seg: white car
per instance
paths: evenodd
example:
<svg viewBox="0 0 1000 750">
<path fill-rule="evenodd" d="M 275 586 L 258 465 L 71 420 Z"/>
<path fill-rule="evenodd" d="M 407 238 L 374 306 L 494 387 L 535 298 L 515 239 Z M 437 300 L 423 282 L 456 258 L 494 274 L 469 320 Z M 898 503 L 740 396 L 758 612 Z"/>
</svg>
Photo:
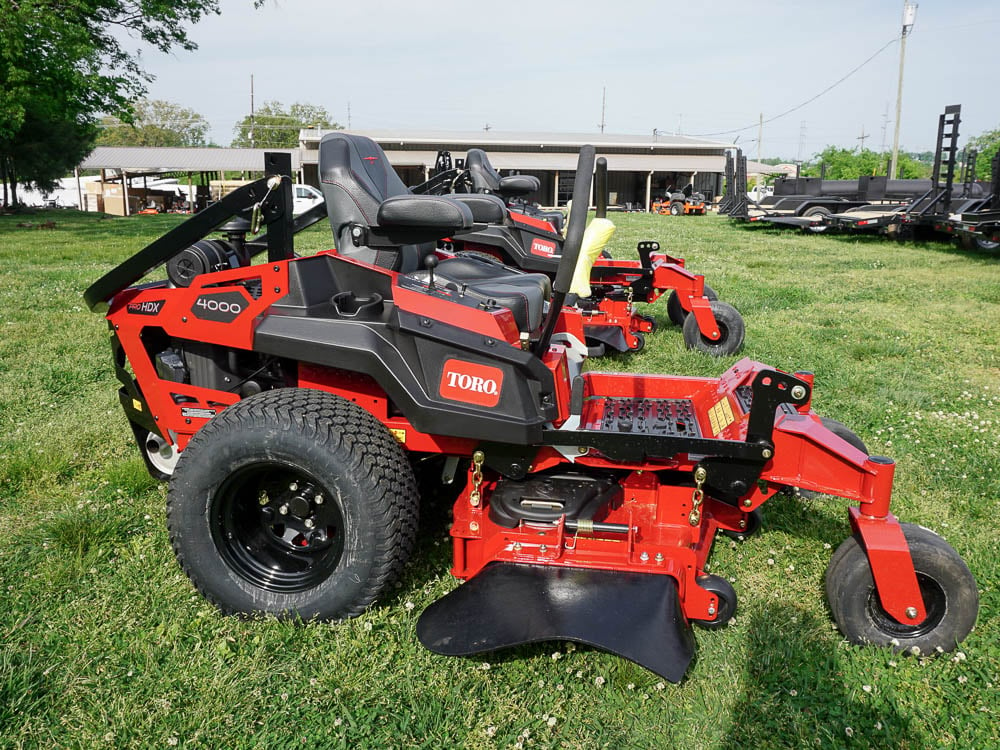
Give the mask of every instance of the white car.
<svg viewBox="0 0 1000 750">
<path fill-rule="evenodd" d="M 293 211 L 293 215 L 297 216 L 305 212 L 315 206 L 324 202 L 324 198 L 321 192 L 317 189 L 309 185 L 303 184 L 293 184 L 293 196 L 294 200 Z"/>
</svg>

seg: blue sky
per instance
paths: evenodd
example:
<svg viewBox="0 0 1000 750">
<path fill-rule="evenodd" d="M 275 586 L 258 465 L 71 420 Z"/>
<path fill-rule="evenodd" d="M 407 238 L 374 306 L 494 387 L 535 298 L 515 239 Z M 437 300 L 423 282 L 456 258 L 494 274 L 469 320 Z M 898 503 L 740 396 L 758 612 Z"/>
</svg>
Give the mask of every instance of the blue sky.
<svg viewBox="0 0 1000 750">
<path fill-rule="evenodd" d="M 214 141 L 228 146 L 235 122 L 249 112 L 250 75 L 254 74 L 256 101 L 307 102 L 324 106 L 340 123 L 355 128 L 475 130 L 599 132 L 602 88 L 607 90 L 606 129 L 608 133 L 645 134 L 654 130 L 697 135 L 753 126 L 743 131 L 711 139 L 737 142 L 755 157 L 759 114 L 766 119 L 807 101 L 899 35 L 903 0 L 767 1 L 752 3 L 718 0 L 655 2 L 643 0 L 514 3 L 467 0 L 369 0 L 359 3 L 330 0 L 271 0 L 255 11 L 250 0 L 221 0 L 222 15 L 205 20 L 192 30 L 200 50 L 169 55 L 145 51 L 145 67 L 156 76 L 148 95 L 194 108 L 211 122 Z M 1000 98 L 990 80 L 1000 68 L 1000 3 L 995 0 L 923 0 L 907 45 L 900 148 L 918 150 L 933 149 L 938 115 L 947 104 L 963 104 L 962 138 L 1000 127 Z M 763 127 L 762 156 L 807 157 L 829 144 L 856 148 L 863 127 L 868 148 L 880 149 L 886 108 L 889 120 L 885 141 L 891 147 L 899 57 L 899 43 L 893 43 L 859 72 L 811 104 Z"/>
</svg>

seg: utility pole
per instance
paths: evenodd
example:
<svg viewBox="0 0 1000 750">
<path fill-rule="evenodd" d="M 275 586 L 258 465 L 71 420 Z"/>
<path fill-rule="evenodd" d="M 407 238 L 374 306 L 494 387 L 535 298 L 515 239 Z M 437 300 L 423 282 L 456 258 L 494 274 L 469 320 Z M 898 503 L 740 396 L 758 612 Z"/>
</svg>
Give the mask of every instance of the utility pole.
<svg viewBox="0 0 1000 750">
<path fill-rule="evenodd" d="M 900 59 L 895 122 L 893 147 L 889 178 L 894 180 L 897 170 L 899 138 L 901 119 L 901 111 L 906 40 L 914 24 L 918 4 L 904 0 L 900 47 Z"/>
<path fill-rule="evenodd" d="M 489 132 L 491 128 L 491 125 L 488 123 L 486 123 L 484 127 L 484 131 L 487 132 Z"/>
<path fill-rule="evenodd" d="M 881 134 L 880 154 L 884 154 L 886 150 L 886 143 L 888 123 L 888 102 L 886 102 L 885 109 L 883 116 L 883 122 L 881 130 Z"/>
<path fill-rule="evenodd" d="M 801 164 L 806 134 L 806 121 L 800 121 L 800 131 L 798 149 L 796 161 Z"/>
<path fill-rule="evenodd" d="M 763 113 L 760 113 L 759 122 L 759 126 L 757 144 L 757 158 L 758 164 L 761 163 L 762 155 L 762 143 L 763 121 Z M 762 175 L 758 172 L 756 183 L 758 189 L 758 193 L 763 180 Z"/>
<path fill-rule="evenodd" d="M 349 131 L 351 128 L 351 103 L 352 102 L 348 101 L 347 106 L 347 119 L 348 123 L 347 127 Z"/>
<path fill-rule="evenodd" d="M 605 121 L 606 107 L 606 87 L 602 87 L 602 107 L 600 127 L 600 132 L 603 134 L 605 131 L 606 119 Z"/>
<path fill-rule="evenodd" d="M 856 139 L 860 141 L 860 146 L 859 151 L 864 151 L 865 145 L 864 147 L 865 140 L 871 137 L 870 133 L 866 135 L 864 129 L 864 125 L 862 125 L 861 131 L 861 135 Z"/>
<path fill-rule="evenodd" d="M 254 116 L 255 118 L 254 105 L 254 75 L 251 73 L 250 92 L 250 126 L 249 133 L 250 147 L 255 148 L 255 135 L 254 133 L 255 125 Z"/>
<path fill-rule="evenodd" d="M 682 120 L 683 116 L 682 113 L 678 115 L 678 124 L 677 129 L 675 135 L 681 135 L 682 131 Z"/>
</svg>

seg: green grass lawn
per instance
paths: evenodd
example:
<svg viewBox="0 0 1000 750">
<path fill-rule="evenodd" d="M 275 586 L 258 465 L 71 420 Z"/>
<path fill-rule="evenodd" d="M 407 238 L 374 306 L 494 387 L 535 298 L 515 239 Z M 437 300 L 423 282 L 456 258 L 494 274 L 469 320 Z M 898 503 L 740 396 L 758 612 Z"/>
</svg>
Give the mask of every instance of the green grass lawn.
<svg viewBox="0 0 1000 750">
<path fill-rule="evenodd" d="M 849 534 L 844 500 L 777 497 L 766 505 L 764 533 L 742 544 L 718 541 L 710 570 L 733 579 L 741 604 L 734 624 L 718 632 L 697 631 L 697 659 L 682 685 L 670 685 L 631 663 L 593 649 L 550 643 L 468 660 L 435 656 L 418 645 L 414 623 L 424 607 L 451 588 L 446 506 L 427 499 L 418 548 L 398 589 L 362 617 L 342 624 L 296 624 L 220 617 L 195 591 L 174 561 L 165 529 L 165 487 L 147 476 L 118 403 L 105 322 L 85 309 L 81 293 L 93 280 L 180 221 L 170 216 L 111 218 L 65 211 L 0 219 L 0 723 L 0 747 L 546 747 L 727 748 L 785 747 L 1000 748 L 1000 448 L 1000 256 L 965 252 L 945 243 L 900 244 L 876 238 L 840 237 L 734 226 L 723 218 L 616 215 L 615 254 L 633 258 L 636 241 L 656 237 L 745 315 L 747 332 L 744 354 L 782 369 L 816 372 L 814 409 L 851 425 L 875 452 L 897 459 L 895 514 L 940 531 L 965 559 L 981 586 L 980 620 L 958 654 L 919 659 L 846 644 L 835 629 L 824 600 L 823 575 L 832 550 Z M 715 376 L 737 359 L 714 360 L 687 350 L 660 302 L 652 311 L 662 325 L 641 354 L 595 361 L 594 368 Z M 299 249 L 327 247 L 330 230 L 323 226 L 300 236 Z M 17 227 L 49 221 L 54 229 Z"/>
</svg>

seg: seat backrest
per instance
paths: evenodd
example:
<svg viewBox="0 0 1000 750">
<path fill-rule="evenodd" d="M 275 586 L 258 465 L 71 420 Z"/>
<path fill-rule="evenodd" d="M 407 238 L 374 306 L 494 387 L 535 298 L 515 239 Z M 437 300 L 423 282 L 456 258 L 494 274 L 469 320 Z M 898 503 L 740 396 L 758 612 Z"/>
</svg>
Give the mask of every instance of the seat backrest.
<svg viewBox="0 0 1000 750">
<path fill-rule="evenodd" d="M 369 137 L 334 131 L 322 137 L 319 148 L 319 175 L 336 247 L 341 254 L 366 262 L 401 271 L 411 270 L 428 250 L 422 246 L 405 246 L 395 249 L 359 247 L 354 244 L 351 235 L 351 225 L 370 227 L 377 226 L 378 207 L 388 198 L 400 195 L 409 195 L 409 191 L 393 169 L 381 147 Z"/>
<path fill-rule="evenodd" d="M 473 193 L 487 192 L 494 193 L 499 192 L 500 182 L 500 176 L 490 162 L 485 152 L 481 149 L 474 148 L 469 150 L 466 157 L 465 166 L 469 173 L 473 187 Z"/>
</svg>

